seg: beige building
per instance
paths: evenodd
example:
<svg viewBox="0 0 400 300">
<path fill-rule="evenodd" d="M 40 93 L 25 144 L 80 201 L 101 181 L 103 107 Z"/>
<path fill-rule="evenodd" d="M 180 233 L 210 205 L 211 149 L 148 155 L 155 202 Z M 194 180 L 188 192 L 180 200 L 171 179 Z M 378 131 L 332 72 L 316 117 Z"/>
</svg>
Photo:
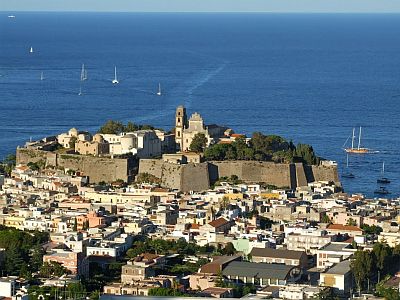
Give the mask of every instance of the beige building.
<svg viewBox="0 0 400 300">
<path fill-rule="evenodd" d="M 258 263 L 269 263 L 273 264 L 274 263 L 283 264 L 291 266 L 298 266 L 305 269 L 308 265 L 308 259 L 307 254 L 303 251 L 296 251 L 283 249 L 261 248 L 256 247 L 252 249 L 250 253 L 252 261 Z"/>
<path fill-rule="evenodd" d="M 320 286 L 332 287 L 336 293 L 344 294 L 349 292 L 353 287 L 353 281 L 352 274 L 350 268 L 350 262 L 348 259 L 337 264 L 325 272 L 320 274 Z"/>
<path fill-rule="evenodd" d="M 80 140 L 76 141 L 75 146 L 75 152 L 76 152 L 83 155 L 88 155 L 99 156 L 109 154 L 109 145 L 103 138 L 100 134 L 96 134 L 93 138 L 93 140 L 91 141 L 82 141 Z"/>
<path fill-rule="evenodd" d="M 67 133 L 63 133 L 57 136 L 57 142 L 65 148 L 69 149 L 71 145 L 71 141 L 73 140 L 80 141 L 90 141 L 91 139 L 91 135 L 87 132 L 83 131 L 79 131 L 75 128 L 71 128 Z"/>
</svg>

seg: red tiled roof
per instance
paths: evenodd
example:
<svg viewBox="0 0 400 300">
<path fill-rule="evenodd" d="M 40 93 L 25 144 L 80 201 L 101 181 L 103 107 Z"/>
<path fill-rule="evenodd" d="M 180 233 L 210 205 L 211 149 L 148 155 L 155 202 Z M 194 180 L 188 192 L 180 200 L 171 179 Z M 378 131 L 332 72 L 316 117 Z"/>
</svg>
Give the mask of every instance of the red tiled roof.
<svg viewBox="0 0 400 300">
<path fill-rule="evenodd" d="M 226 224 L 227 223 L 229 222 L 225 219 L 221 217 L 217 219 L 208 223 L 210 225 L 214 227 L 219 227 Z"/>
<path fill-rule="evenodd" d="M 326 228 L 329 230 L 334 230 L 351 231 L 362 231 L 362 229 L 356 226 L 345 225 L 339 224 L 331 224 Z"/>
<path fill-rule="evenodd" d="M 190 223 L 190 228 L 192 229 L 196 229 L 195 230 L 200 228 L 200 225 L 198 224 L 193 224 L 195 223 L 191 224 Z"/>
</svg>

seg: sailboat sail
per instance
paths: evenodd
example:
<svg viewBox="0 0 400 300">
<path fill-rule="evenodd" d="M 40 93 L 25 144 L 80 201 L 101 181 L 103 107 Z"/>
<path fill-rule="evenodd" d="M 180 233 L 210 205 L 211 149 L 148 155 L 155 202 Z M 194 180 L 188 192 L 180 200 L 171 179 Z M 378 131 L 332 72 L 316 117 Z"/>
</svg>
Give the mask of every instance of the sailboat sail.
<svg viewBox="0 0 400 300">
<path fill-rule="evenodd" d="M 161 90 L 161 86 L 159 82 L 157 95 L 160 96 L 162 95 Z"/>
<path fill-rule="evenodd" d="M 118 84 L 119 82 L 117 78 L 117 68 L 115 65 L 114 72 L 114 79 L 112 81 L 113 84 Z"/>
<path fill-rule="evenodd" d="M 82 65 L 80 79 L 82 81 L 88 80 L 87 79 L 87 69 L 86 71 L 85 66 L 83 63 Z"/>
</svg>

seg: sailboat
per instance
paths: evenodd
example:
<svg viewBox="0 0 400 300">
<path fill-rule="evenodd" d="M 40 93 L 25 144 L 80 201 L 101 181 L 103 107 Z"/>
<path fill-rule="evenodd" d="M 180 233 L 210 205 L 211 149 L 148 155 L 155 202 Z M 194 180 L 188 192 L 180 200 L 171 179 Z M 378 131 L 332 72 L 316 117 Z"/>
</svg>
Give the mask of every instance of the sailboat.
<svg viewBox="0 0 400 300">
<path fill-rule="evenodd" d="M 160 96 L 162 95 L 161 88 L 161 86 L 159 82 L 157 95 Z"/>
<path fill-rule="evenodd" d="M 118 84 L 119 82 L 117 78 L 117 69 L 115 65 L 114 75 L 114 79 L 112 81 L 113 84 Z"/>
<path fill-rule="evenodd" d="M 41 72 L 40 80 L 43 81 L 45 78 L 43 72 Z"/>
<path fill-rule="evenodd" d="M 390 183 L 390 180 L 386 177 L 384 177 L 385 167 L 385 165 L 383 161 L 382 168 L 382 175 L 381 177 L 377 179 L 377 183 L 388 184 Z"/>
<path fill-rule="evenodd" d="M 346 173 L 345 171 L 342 175 L 343 178 L 348 178 L 350 179 L 355 178 L 355 175 L 350 172 L 349 169 L 349 157 L 347 153 L 346 158 Z"/>
<path fill-rule="evenodd" d="M 82 63 L 81 74 L 80 80 L 83 81 L 87 80 L 87 70 L 85 69 L 85 65 L 83 64 Z"/>
<path fill-rule="evenodd" d="M 33 47 L 31 45 L 29 52 L 29 53 L 33 53 L 34 51 L 33 52 Z"/>
<path fill-rule="evenodd" d="M 348 153 L 355 154 L 361 154 L 370 153 L 371 151 L 370 149 L 361 147 L 361 139 L 362 127 L 360 126 L 359 130 L 358 143 L 357 147 L 354 147 L 355 135 L 355 128 L 353 128 L 352 135 L 352 141 L 351 148 L 347 148 L 343 149 Z"/>
<path fill-rule="evenodd" d="M 86 75 L 85 66 L 83 63 L 82 65 L 80 77 L 80 84 L 79 91 L 78 95 L 81 96 L 82 94 L 82 88 L 83 80 L 84 82 L 87 78 Z"/>
</svg>

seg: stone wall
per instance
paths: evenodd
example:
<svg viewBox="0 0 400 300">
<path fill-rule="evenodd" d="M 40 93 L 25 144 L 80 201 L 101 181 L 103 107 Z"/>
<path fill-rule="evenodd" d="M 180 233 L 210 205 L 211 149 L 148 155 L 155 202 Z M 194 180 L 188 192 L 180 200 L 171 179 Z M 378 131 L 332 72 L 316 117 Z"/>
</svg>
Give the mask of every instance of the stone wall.
<svg viewBox="0 0 400 300">
<path fill-rule="evenodd" d="M 208 189 L 210 186 L 209 174 L 208 169 L 208 163 L 201 163 L 199 164 L 191 164 L 183 165 L 181 176 L 181 190 L 186 192 L 187 191 L 200 191 Z"/>
<path fill-rule="evenodd" d="M 251 183 L 261 182 L 279 187 L 288 187 L 293 188 L 306 185 L 310 182 L 317 181 L 333 181 L 338 185 L 340 185 L 336 166 L 306 166 L 302 164 L 278 164 L 271 162 L 243 161 L 214 161 L 196 164 L 189 164 L 181 165 L 165 162 L 159 159 L 141 159 L 138 167 L 135 158 L 121 159 L 115 159 L 90 156 L 66 154 L 58 154 L 51 152 L 19 148 L 16 154 L 18 164 L 23 163 L 45 161 L 47 166 L 66 168 L 81 172 L 82 175 L 89 176 L 90 183 L 103 181 L 110 182 L 119 179 L 130 182 L 137 173 L 148 173 L 160 178 L 163 186 L 173 189 L 177 189 L 184 192 L 205 190 L 220 177 L 229 177 L 235 174 L 240 180 Z"/>
<path fill-rule="evenodd" d="M 139 165 L 139 173 L 148 173 L 160 179 L 163 186 L 168 188 L 175 189 L 185 192 L 192 191 L 199 191 L 208 189 L 210 185 L 208 170 L 208 163 L 193 164 L 193 163 L 181 165 L 172 163 L 165 162 L 161 160 L 153 159 L 141 159 Z"/>
<path fill-rule="evenodd" d="M 243 161 L 213 161 L 209 163 L 214 167 L 209 168 L 212 170 L 210 176 L 211 182 L 221 177 L 229 177 L 235 174 L 241 180 L 248 182 L 262 182 L 280 187 L 292 187 L 290 164 L 278 164 L 271 162 Z"/>
<path fill-rule="evenodd" d="M 131 181 L 134 175 L 137 171 L 137 163 L 134 158 L 122 159 L 101 157 L 67 154 L 59 154 L 52 152 L 20 148 L 16 151 L 17 164 L 26 164 L 30 162 L 37 162 L 43 159 L 46 163 L 46 166 L 50 166 L 78 171 L 84 176 L 88 176 L 90 182 L 97 183 L 101 181 L 110 182 L 120 179 L 127 181 Z"/>
</svg>

